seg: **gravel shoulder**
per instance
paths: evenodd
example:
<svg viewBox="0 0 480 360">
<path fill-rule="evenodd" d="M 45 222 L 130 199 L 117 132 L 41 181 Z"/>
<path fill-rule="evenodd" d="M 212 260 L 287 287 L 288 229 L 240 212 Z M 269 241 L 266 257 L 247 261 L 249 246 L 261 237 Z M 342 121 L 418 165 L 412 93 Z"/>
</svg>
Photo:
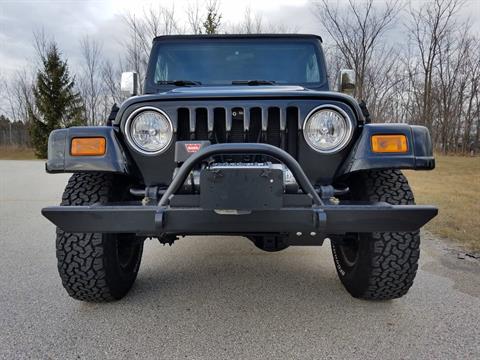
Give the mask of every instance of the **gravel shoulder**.
<svg viewBox="0 0 480 360">
<path fill-rule="evenodd" d="M 469 258 L 460 259 L 458 250 L 449 243 L 423 231 L 421 264 L 415 283 L 407 296 L 391 302 L 368 302 L 351 298 L 337 279 L 329 247 L 296 247 L 277 253 L 266 253 L 256 249 L 248 240 L 236 237 L 190 237 L 182 239 L 172 246 L 162 246 L 156 241 L 147 241 L 137 282 L 124 300 L 108 304 L 90 304 L 78 302 L 68 297 L 62 287 L 56 270 L 54 227 L 39 214 L 42 207 L 58 203 L 68 175 L 46 175 L 41 161 L 0 161 L 0 358 L 79 359 L 101 358 L 124 359 L 136 358 L 187 359 L 316 359 L 379 358 L 402 359 L 453 359 L 480 358 L 480 262 Z"/>
</svg>

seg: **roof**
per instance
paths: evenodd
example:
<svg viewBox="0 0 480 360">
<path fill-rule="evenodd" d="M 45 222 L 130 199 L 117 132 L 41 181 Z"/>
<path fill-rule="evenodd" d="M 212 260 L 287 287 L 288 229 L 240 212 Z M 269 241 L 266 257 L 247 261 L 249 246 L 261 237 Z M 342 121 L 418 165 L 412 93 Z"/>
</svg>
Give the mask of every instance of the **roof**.
<svg viewBox="0 0 480 360">
<path fill-rule="evenodd" d="M 173 40 L 177 40 L 208 39 L 261 39 L 276 38 L 299 39 L 314 39 L 318 40 L 322 43 L 322 39 L 320 36 L 312 34 L 210 34 L 208 35 L 204 34 L 199 35 L 164 35 L 155 37 L 152 41 Z"/>
</svg>

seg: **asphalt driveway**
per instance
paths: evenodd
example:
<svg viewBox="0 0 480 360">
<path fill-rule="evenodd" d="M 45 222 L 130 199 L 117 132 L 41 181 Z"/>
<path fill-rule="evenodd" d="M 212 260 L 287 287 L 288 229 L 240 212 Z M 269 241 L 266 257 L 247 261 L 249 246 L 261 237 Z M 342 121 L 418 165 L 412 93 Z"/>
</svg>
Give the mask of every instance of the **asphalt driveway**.
<svg viewBox="0 0 480 360">
<path fill-rule="evenodd" d="M 247 239 L 232 237 L 191 237 L 182 239 L 169 248 L 151 240 L 147 242 L 137 282 L 125 299 L 111 304 L 87 304 L 70 299 L 63 289 L 56 269 L 54 227 L 39 214 L 42 206 L 58 204 L 68 175 L 45 175 L 43 161 L 0 161 L 0 358 L 77 359 L 111 358 L 116 359 L 148 358 L 153 359 L 349 359 L 353 358 L 402 359 L 480 359 L 480 265 L 478 261 L 458 258 L 449 245 L 424 232 L 420 269 L 413 287 L 405 298 L 388 302 L 367 302 L 351 298 L 338 281 L 328 244 L 323 247 L 290 248 L 280 253 L 268 253 L 257 250 Z"/>
</svg>

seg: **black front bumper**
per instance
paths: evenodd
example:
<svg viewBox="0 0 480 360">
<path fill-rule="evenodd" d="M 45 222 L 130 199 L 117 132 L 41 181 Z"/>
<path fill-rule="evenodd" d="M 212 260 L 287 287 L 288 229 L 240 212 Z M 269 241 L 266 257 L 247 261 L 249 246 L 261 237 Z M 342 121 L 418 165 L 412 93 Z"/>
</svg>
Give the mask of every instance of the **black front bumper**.
<svg viewBox="0 0 480 360">
<path fill-rule="evenodd" d="M 255 211 L 241 214 L 223 214 L 199 208 L 179 208 L 169 207 L 160 209 L 156 206 L 124 205 L 60 206 L 43 208 L 42 213 L 57 226 L 68 232 L 133 233 L 149 235 L 156 235 L 164 233 L 183 234 L 229 234 L 252 233 L 298 233 L 339 234 L 350 232 L 412 231 L 417 230 L 437 214 L 437 208 L 430 206 L 400 205 L 391 205 L 383 203 L 356 205 L 328 205 L 318 208 L 305 207 Z"/>
<path fill-rule="evenodd" d="M 96 204 L 89 206 L 60 206 L 43 208 L 42 213 L 57 226 L 68 232 L 131 233 L 148 236 L 157 236 L 163 234 L 185 235 L 192 234 L 239 234 L 284 233 L 300 239 L 321 239 L 331 235 L 355 232 L 416 231 L 438 213 L 437 208 L 430 206 L 402 205 L 392 205 L 385 203 L 342 203 L 335 205 L 324 201 L 315 190 L 296 160 L 283 150 L 266 144 L 220 144 L 206 147 L 190 157 L 182 166 L 157 205 L 147 206 L 140 203 L 104 204 Z M 248 153 L 258 153 L 271 156 L 279 160 L 289 168 L 304 194 L 281 194 L 281 206 L 270 209 L 236 209 L 234 204 L 228 208 L 213 210 L 202 207 L 201 195 L 178 195 L 178 191 L 196 164 L 212 156 L 225 153 L 241 154 Z M 309 240 L 298 242 L 308 244 Z"/>
</svg>

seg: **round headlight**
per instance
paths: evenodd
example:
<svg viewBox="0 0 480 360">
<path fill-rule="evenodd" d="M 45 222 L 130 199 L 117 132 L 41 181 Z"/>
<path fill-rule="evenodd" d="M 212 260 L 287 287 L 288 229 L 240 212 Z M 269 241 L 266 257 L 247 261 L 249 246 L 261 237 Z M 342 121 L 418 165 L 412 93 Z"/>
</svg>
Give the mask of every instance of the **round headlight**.
<svg viewBox="0 0 480 360">
<path fill-rule="evenodd" d="M 326 153 L 332 153 L 337 152 L 344 148 L 350 139 L 352 134 L 353 127 L 348 115 L 341 109 L 335 106 L 328 105 L 319 107 L 315 109 L 308 115 L 303 127 L 303 131 L 306 142 L 316 151 Z"/>
<path fill-rule="evenodd" d="M 128 140 L 132 146 L 142 153 L 151 154 L 156 154 L 166 150 L 172 140 L 173 134 L 173 127 L 171 122 L 167 115 L 162 111 L 158 109 L 150 107 L 144 107 L 133 112 L 127 120 L 125 127 L 125 132 Z"/>
</svg>

